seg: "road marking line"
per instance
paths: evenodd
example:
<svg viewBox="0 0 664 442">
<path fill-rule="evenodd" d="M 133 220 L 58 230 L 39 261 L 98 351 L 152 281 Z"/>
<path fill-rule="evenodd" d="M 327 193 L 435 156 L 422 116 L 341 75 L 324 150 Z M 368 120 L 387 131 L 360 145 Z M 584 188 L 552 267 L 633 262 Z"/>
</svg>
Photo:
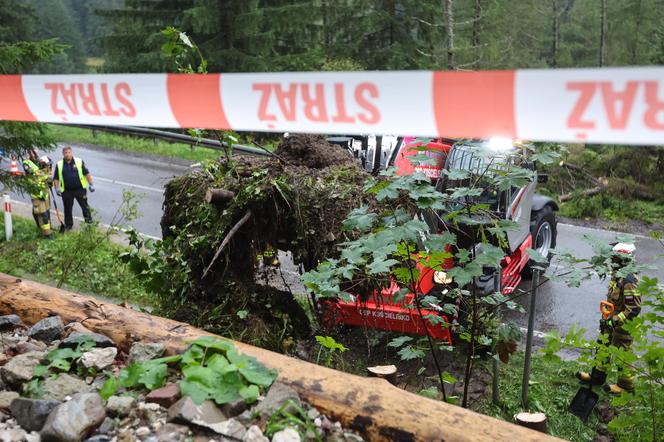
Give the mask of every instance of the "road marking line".
<svg viewBox="0 0 664 442">
<path fill-rule="evenodd" d="M 562 223 L 558 223 L 559 226 L 565 226 L 563 227 L 579 230 L 585 230 L 597 232 L 607 233 L 617 235 L 627 235 L 632 236 L 636 238 L 643 239 L 653 239 L 649 237 L 644 235 L 616 231 L 607 229 L 592 228 L 594 227 L 579 226 L 572 224 Z"/>
<path fill-rule="evenodd" d="M 150 191 L 163 194 L 165 189 L 160 189 L 152 187 L 135 184 L 122 181 L 105 178 L 103 177 L 95 176 L 94 179 L 99 181 L 106 182 L 113 184 L 117 184 L 119 185 L 133 187 L 139 189 Z"/>
</svg>

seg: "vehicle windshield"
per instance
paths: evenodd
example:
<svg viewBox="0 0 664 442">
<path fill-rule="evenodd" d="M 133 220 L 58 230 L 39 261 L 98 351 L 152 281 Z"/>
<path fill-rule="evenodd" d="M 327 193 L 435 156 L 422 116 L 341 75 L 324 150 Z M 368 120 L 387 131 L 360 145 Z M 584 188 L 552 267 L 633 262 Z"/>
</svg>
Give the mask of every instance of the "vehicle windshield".
<svg viewBox="0 0 664 442">
<path fill-rule="evenodd" d="M 483 190 L 479 196 L 473 196 L 471 199 L 474 204 L 488 204 L 491 210 L 498 211 L 501 193 L 494 183 L 493 178 L 498 171 L 507 169 L 508 154 L 501 152 L 491 151 L 484 142 L 458 144 L 454 146 L 449 155 L 445 169 L 451 174 L 442 182 L 441 190 L 462 187 L 471 187 Z M 451 204 L 449 210 L 453 211 L 461 209 L 461 202 Z M 464 176 L 460 171 L 468 172 Z"/>
</svg>

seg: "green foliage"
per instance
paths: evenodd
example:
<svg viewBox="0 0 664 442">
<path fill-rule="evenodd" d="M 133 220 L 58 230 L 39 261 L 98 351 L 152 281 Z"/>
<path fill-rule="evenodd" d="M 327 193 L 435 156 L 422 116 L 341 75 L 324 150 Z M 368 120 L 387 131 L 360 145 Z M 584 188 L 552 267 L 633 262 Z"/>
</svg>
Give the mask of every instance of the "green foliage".
<svg viewBox="0 0 664 442">
<path fill-rule="evenodd" d="M 124 301 L 129 301 L 141 304 L 149 304 L 154 301 L 154 295 L 146 291 L 126 264 L 120 261 L 119 256 L 127 248 L 113 243 L 97 231 L 74 231 L 63 234 L 54 233 L 54 241 L 44 241 L 33 220 L 22 219 L 14 216 L 13 222 L 14 230 L 14 239 L 9 242 L 0 239 L 0 271 L 19 277 L 25 277 L 45 283 L 54 285 L 61 280 L 64 287 Z M 91 235 L 96 241 L 96 247 L 88 253 L 80 265 L 64 273 L 62 256 L 72 256 L 71 251 L 79 248 L 84 235 Z M 0 218 L 0 229 L 4 229 L 4 220 Z M 58 221 L 52 220 L 55 225 Z"/>
<path fill-rule="evenodd" d="M 334 338 L 330 336 L 315 336 L 315 338 L 320 347 L 319 350 L 316 361 L 317 365 L 320 361 L 321 355 L 324 349 L 325 351 L 325 356 L 323 362 L 324 365 L 328 367 L 332 367 L 333 358 L 336 354 L 337 350 L 340 354 L 348 350 L 343 344 L 336 342 Z"/>
<path fill-rule="evenodd" d="M 28 383 L 26 387 L 26 391 L 29 396 L 35 398 L 39 398 L 43 395 L 42 387 L 42 383 L 44 379 L 50 376 L 57 376 L 62 373 L 68 373 L 75 367 L 78 375 L 82 375 L 95 374 L 93 370 L 91 373 L 83 366 L 76 365 L 85 352 L 91 349 L 95 346 L 94 340 L 88 336 L 82 335 L 76 341 L 76 346 L 73 348 L 57 348 L 49 352 L 41 364 L 35 367 L 33 377 Z"/>
<path fill-rule="evenodd" d="M 323 435 L 318 427 L 314 423 L 305 410 L 298 404 L 291 400 L 287 400 L 277 411 L 271 415 L 266 427 L 265 434 L 270 438 L 276 433 L 287 428 L 293 428 L 297 430 L 301 437 L 320 442 L 323 440 Z"/>
<path fill-rule="evenodd" d="M 549 435 L 576 442 L 585 442 L 593 439 L 600 424 L 595 413 L 591 414 L 588 422 L 584 423 L 569 412 L 569 403 L 580 387 L 574 375 L 582 367 L 575 361 L 547 359 L 540 353 L 534 352 L 531 363 L 529 390 L 529 401 L 532 412 L 538 411 L 547 414 L 547 431 Z M 521 400 L 521 385 L 523 374 L 523 352 L 518 352 L 513 354 L 509 364 L 500 364 L 499 387 L 501 402 L 497 405 L 493 404 L 489 394 L 473 405 L 474 410 L 512 423 L 515 414 L 523 411 Z M 604 406 L 611 399 L 599 389 L 594 389 L 600 396 L 600 406 Z"/>
<path fill-rule="evenodd" d="M 424 308 L 449 316 L 464 316 L 465 320 L 456 327 L 459 338 L 468 343 L 468 370 L 465 381 L 468 386 L 474 353 L 511 334 L 509 326 L 498 327 L 496 313 L 499 308 L 520 309 L 517 303 L 500 293 L 480 294 L 475 285 L 476 277 L 493 273 L 505 256 L 507 231 L 515 228 L 514 223 L 503 220 L 504 209 L 500 209 L 500 192 L 525 185 L 535 179 L 532 170 L 525 168 L 534 154 L 547 161 L 558 154 L 547 145 L 536 145 L 498 155 L 483 144 L 470 142 L 454 148 L 448 159 L 447 181 L 435 188 L 427 177 L 420 173 L 397 177 L 393 168 L 383 173 L 381 177 L 368 179 L 363 189 L 374 196 L 377 203 L 352 210 L 344 222 L 344 230 L 353 236 L 342 245 L 340 259 L 329 259 L 302 277 L 303 283 L 318 297 L 337 297 L 346 301 L 367 298 L 396 281 L 401 288 L 394 299 L 432 325 L 450 326 L 442 316 L 421 313 Z M 402 360 L 423 359 L 427 348 L 435 354 L 437 349 L 424 338 L 416 342 L 404 337 L 391 341 L 390 346 L 400 348 L 398 353 Z M 455 283 L 442 294 L 434 290 L 423 294 L 423 277 L 442 270 Z M 546 259 L 531 251 L 535 262 L 548 263 Z M 467 158 L 455 169 L 455 152 L 460 152 L 456 158 Z M 404 296 L 410 293 L 415 294 L 412 301 L 404 302 Z M 439 373 L 442 390 L 443 376 Z M 427 150 L 424 145 L 417 150 Z M 520 296 L 518 289 L 514 296 Z"/>
<path fill-rule="evenodd" d="M 230 341 L 225 341 L 209 337 L 201 337 L 191 343 L 190 347 L 181 355 L 166 357 L 129 365 L 121 371 L 117 378 L 109 378 L 102 388 L 100 394 L 107 398 L 121 388 L 129 390 L 140 389 L 154 390 L 163 386 L 169 376 L 169 372 L 176 372 L 168 367 L 176 365 L 181 375 L 179 383 L 182 395 L 191 397 L 197 405 L 210 398 L 220 405 L 242 399 L 249 403 L 256 401 L 262 389 L 269 387 L 277 376 L 276 371 L 268 369 L 254 358 L 239 353 Z"/>
<path fill-rule="evenodd" d="M 631 335 L 634 341 L 630 349 L 625 349 L 606 345 L 608 339 L 607 335 L 601 334 L 598 341 L 585 339 L 582 329 L 573 328 L 562 338 L 556 334 L 548 335 L 546 346 L 544 350 L 547 360 L 558 360 L 556 353 L 565 348 L 572 348 L 581 352 L 579 362 L 595 366 L 597 361 L 610 359 L 612 368 L 616 371 L 626 369 L 636 374 L 635 389 L 633 393 L 625 393 L 613 399 L 613 405 L 620 410 L 619 416 L 610 422 L 609 429 L 621 440 L 646 441 L 657 440 L 662 431 L 661 424 L 664 419 L 664 355 L 660 340 L 664 337 L 664 287 L 658 283 L 657 279 L 644 276 L 638 285 L 637 290 L 642 300 L 642 313 L 621 326 Z M 594 252 L 599 253 L 588 260 L 592 264 L 586 271 L 594 275 L 602 277 L 613 274 L 624 276 L 628 273 L 638 273 L 643 267 L 633 263 L 617 272 L 611 265 L 612 252 L 607 248 L 595 243 Z M 576 275 L 572 282 L 577 283 Z"/>
</svg>

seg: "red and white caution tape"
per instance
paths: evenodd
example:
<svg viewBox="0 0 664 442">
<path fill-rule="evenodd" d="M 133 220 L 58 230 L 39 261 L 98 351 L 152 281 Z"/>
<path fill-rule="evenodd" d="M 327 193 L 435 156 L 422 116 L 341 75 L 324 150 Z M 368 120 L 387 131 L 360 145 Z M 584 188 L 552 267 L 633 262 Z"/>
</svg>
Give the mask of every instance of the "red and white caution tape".
<svg viewBox="0 0 664 442">
<path fill-rule="evenodd" d="M 0 119 L 98 125 L 127 125 L 153 127 L 228 129 L 243 131 L 302 132 L 337 134 L 388 134 L 480 138 L 500 136 L 516 139 L 571 142 L 638 144 L 664 144 L 664 67 L 641 68 L 570 69 L 463 72 L 434 72 L 428 71 L 218 74 L 196 75 L 169 74 L 49 75 L 0 76 Z"/>
</svg>

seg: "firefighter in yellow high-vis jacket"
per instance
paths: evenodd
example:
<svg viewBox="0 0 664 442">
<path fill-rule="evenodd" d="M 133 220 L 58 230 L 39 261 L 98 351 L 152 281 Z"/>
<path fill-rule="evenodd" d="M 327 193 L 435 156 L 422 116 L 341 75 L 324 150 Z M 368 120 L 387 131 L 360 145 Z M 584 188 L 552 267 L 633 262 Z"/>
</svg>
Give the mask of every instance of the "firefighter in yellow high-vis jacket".
<svg viewBox="0 0 664 442">
<path fill-rule="evenodd" d="M 32 203 L 32 211 L 34 219 L 43 236 L 48 239 L 52 239 L 52 233 L 50 219 L 50 203 L 49 190 L 52 182 L 51 177 L 51 160 L 46 156 L 39 158 L 37 151 L 33 148 L 29 153 L 28 159 L 23 162 L 23 165 L 26 175 L 28 187 Z"/>
<path fill-rule="evenodd" d="M 600 322 L 600 330 L 608 335 L 608 345 L 628 350 L 633 341 L 632 336 L 622 327 L 625 322 L 636 317 L 641 311 L 641 298 L 636 289 L 638 282 L 637 275 L 630 273 L 623 277 L 615 276 L 616 272 L 630 263 L 633 259 L 635 248 L 634 244 L 628 243 L 618 243 L 613 248 L 613 260 L 614 270 L 608 288 L 607 301 L 612 304 L 614 308 L 612 316 Z M 596 360 L 596 365 L 590 373 L 582 372 L 577 373 L 577 377 L 582 381 L 596 385 L 601 385 L 606 382 L 607 372 L 610 367 L 611 362 L 608 357 L 603 356 L 603 360 Z M 625 391 L 633 391 L 633 374 L 629 367 L 619 367 L 617 384 L 610 384 L 603 386 L 608 393 L 619 394 Z"/>
</svg>

